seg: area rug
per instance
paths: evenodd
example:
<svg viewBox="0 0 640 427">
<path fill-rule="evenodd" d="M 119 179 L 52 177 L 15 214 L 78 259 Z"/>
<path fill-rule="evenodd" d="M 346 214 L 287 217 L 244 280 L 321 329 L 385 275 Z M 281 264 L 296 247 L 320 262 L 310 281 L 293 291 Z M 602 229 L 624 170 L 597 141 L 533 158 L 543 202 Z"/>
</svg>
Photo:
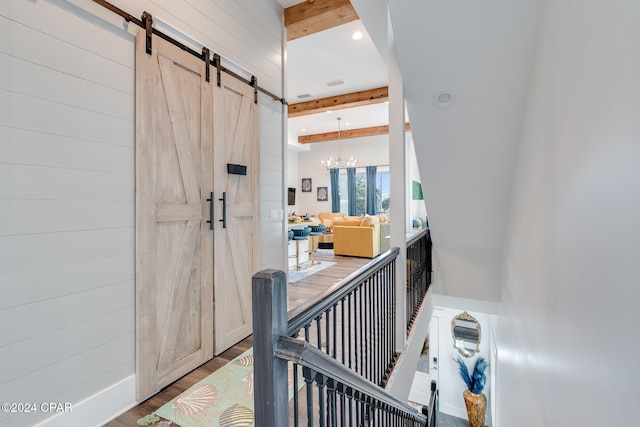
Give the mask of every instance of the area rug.
<svg viewBox="0 0 640 427">
<path fill-rule="evenodd" d="M 308 266 L 306 269 L 298 271 L 294 270 L 289 270 L 289 283 L 295 283 L 299 281 L 331 266 L 336 264 L 335 262 L 325 261 L 321 261 L 317 264 L 312 266 Z"/>
<path fill-rule="evenodd" d="M 154 414 L 183 427 L 246 427 L 254 425 L 253 364 L 253 357 L 252 348 L 245 352 L 187 390 L 157 410 Z M 289 368 L 289 397 L 293 396 L 292 364 Z M 298 383 L 301 387 L 304 383 L 301 376 Z"/>
<path fill-rule="evenodd" d="M 316 254 L 319 255 L 331 256 L 334 255 L 334 250 L 331 248 L 320 248 L 316 250 Z"/>
</svg>

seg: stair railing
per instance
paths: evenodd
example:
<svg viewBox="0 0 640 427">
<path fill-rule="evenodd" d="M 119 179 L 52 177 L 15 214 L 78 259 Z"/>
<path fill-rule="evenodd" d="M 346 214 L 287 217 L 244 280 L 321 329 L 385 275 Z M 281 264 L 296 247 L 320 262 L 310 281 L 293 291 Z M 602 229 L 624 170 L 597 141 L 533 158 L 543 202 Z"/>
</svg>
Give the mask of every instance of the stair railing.
<svg viewBox="0 0 640 427">
<path fill-rule="evenodd" d="M 310 425 L 331 426 L 346 425 L 360 427 L 378 425 L 426 426 L 426 417 L 411 406 L 393 397 L 379 385 L 384 383 L 397 358 L 394 348 L 395 328 L 395 260 L 399 252 L 398 248 L 394 248 L 330 288 L 315 301 L 299 308 L 287 315 L 286 274 L 278 270 L 264 270 L 254 275 L 252 284 L 253 318 L 255 427 L 281 427 L 287 425 Z"/>
<path fill-rule="evenodd" d="M 423 300 L 426 295 L 432 280 L 432 243 L 429 229 L 425 229 L 411 237 L 407 242 L 406 254 L 407 266 L 407 282 L 406 309 L 407 317 L 406 321 L 408 334 L 416 317 Z"/>
<path fill-rule="evenodd" d="M 286 335 L 294 338 L 300 337 L 376 384 L 384 385 L 397 360 L 397 354 L 395 350 L 396 334 L 396 294 L 395 263 L 400 249 L 393 248 L 378 257 L 329 288 L 312 301 L 298 307 L 290 313 Z"/>
</svg>

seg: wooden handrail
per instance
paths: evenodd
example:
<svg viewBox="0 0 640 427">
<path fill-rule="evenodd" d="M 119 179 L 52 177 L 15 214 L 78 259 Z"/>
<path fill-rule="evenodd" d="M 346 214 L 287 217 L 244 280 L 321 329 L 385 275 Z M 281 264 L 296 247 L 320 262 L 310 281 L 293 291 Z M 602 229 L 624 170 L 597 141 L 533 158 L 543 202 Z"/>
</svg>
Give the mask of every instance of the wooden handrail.
<svg viewBox="0 0 640 427">
<path fill-rule="evenodd" d="M 276 344 L 276 356 L 280 358 L 309 368 L 316 372 L 331 378 L 337 379 L 346 386 L 378 401 L 394 407 L 414 416 L 421 421 L 426 422 L 426 417 L 409 404 L 396 398 L 380 387 L 367 380 L 316 348 L 306 342 L 288 337 L 280 337 Z"/>
</svg>

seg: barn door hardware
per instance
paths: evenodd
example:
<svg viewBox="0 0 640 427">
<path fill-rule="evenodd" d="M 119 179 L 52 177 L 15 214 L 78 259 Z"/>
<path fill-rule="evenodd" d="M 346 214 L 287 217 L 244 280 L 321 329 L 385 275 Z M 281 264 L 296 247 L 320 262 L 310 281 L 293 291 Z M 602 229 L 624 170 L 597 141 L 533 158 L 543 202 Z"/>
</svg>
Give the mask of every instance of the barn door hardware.
<svg viewBox="0 0 640 427">
<path fill-rule="evenodd" d="M 152 29 L 153 20 L 152 15 L 145 11 L 142 15 L 142 20 L 146 33 L 146 53 L 150 55 L 152 54 L 152 37 L 153 27 Z"/>
<path fill-rule="evenodd" d="M 210 51 L 208 48 L 204 47 L 202 49 L 202 53 L 203 59 L 205 63 L 205 71 L 206 81 L 209 82 L 210 80 Z"/>
<path fill-rule="evenodd" d="M 214 65 L 216 66 L 217 78 L 217 86 L 221 88 L 221 58 L 219 54 L 214 54 Z"/>
<path fill-rule="evenodd" d="M 258 92 L 257 77 L 253 76 L 252 75 L 250 84 L 253 88 L 254 86 L 254 103 L 257 104 L 258 104 Z"/>
<path fill-rule="evenodd" d="M 222 201 L 222 206 L 223 218 L 218 221 L 221 222 L 223 223 L 223 228 L 227 228 L 226 225 L 226 218 L 227 220 L 226 213 L 226 192 L 223 192 L 223 197 L 218 200 L 221 201 Z"/>
<path fill-rule="evenodd" d="M 127 22 L 132 22 L 146 30 L 146 54 L 152 54 L 152 34 L 161 38 L 181 49 L 205 61 L 207 60 L 204 56 L 202 52 L 198 52 L 188 46 L 156 29 L 153 28 L 153 21 L 152 14 L 145 11 L 142 16 L 142 21 L 136 18 L 119 8 L 105 0 L 91 0 L 95 3 L 119 15 Z M 218 81 L 218 86 L 220 86 L 220 73 L 224 72 L 241 81 L 254 87 L 254 99 L 257 104 L 257 92 L 259 91 L 282 103 L 283 105 L 287 105 L 287 101 L 283 98 L 277 96 L 263 88 L 258 86 L 256 77 L 252 77 L 250 81 L 237 74 L 221 65 L 221 57 L 214 54 L 214 63 L 217 67 Z"/>
<path fill-rule="evenodd" d="M 206 222 L 210 224 L 210 230 L 214 230 L 214 192 L 210 192 L 210 198 L 206 199 L 210 204 L 209 209 L 210 207 L 210 219 Z"/>
</svg>

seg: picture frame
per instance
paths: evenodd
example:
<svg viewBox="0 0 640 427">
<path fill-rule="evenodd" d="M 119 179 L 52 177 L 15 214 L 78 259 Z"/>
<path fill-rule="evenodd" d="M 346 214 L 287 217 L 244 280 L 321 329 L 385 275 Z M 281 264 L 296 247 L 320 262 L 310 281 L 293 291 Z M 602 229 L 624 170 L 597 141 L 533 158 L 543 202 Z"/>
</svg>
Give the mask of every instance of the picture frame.
<svg viewBox="0 0 640 427">
<path fill-rule="evenodd" d="M 301 185 L 301 191 L 304 192 L 311 192 L 312 190 L 312 178 L 302 178 Z"/>
<path fill-rule="evenodd" d="M 328 187 L 317 187 L 317 201 L 327 201 L 328 199 Z"/>
</svg>

